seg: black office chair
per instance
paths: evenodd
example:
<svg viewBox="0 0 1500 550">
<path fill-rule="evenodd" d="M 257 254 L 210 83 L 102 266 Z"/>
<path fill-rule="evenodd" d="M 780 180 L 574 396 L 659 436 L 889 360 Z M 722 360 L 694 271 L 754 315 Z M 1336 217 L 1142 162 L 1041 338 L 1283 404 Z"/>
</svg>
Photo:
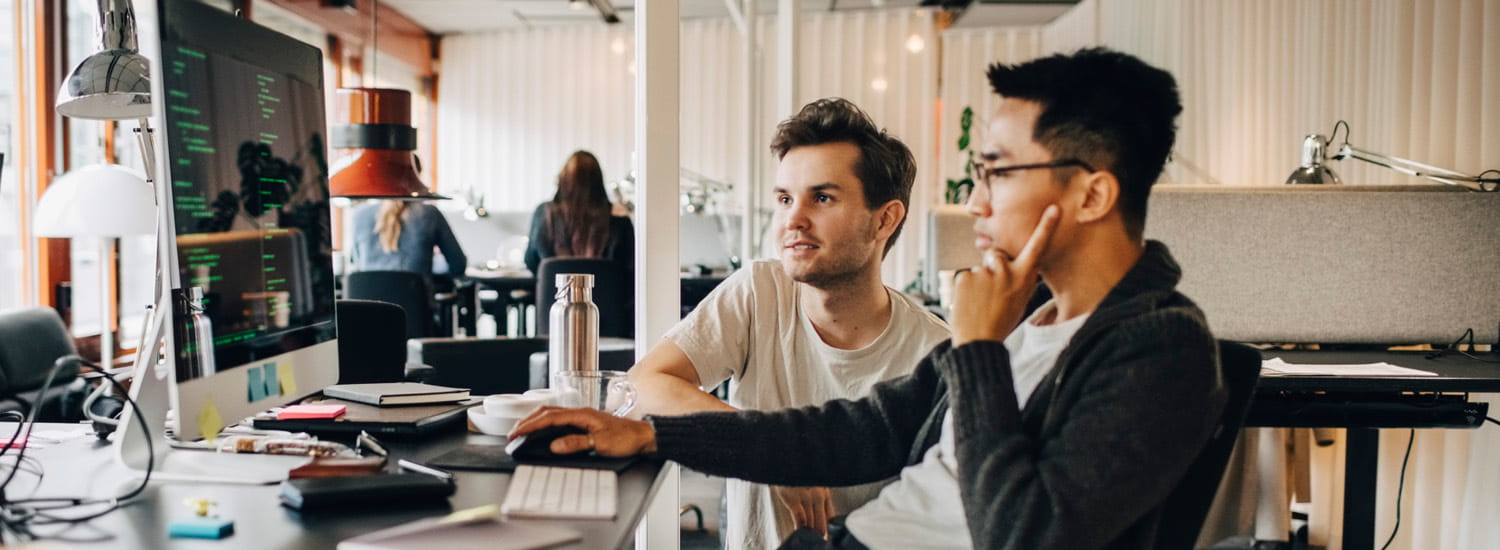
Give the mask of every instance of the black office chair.
<svg viewBox="0 0 1500 550">
<path fill-rule="evenodd" d="M 406 380 L 406 336 L 407 324 L 405 311 L 396 304 L 375 300 L 344 299 L 336 302 L 339 354 L 339 384 L 394 382 Z"/>
<path fill-rule="evenodd" d="M 633 338 L 633 280 L 631 271 L 614 260 L 587 258 L 554 258 L 544 259 L 538 267 L 536 284 L 537 316 L 536 335 L 546 335 L 549 329 L 549 313 L 556 296 L 556 275 L 564 273 L 584 273 L 594 275 L 593 300 L 599 310 L 599 337 Z"/>
<path fill-rule="evenodd" d="M 347 299 L 376 300 L 392 303 L 401 307 L 406 312 L 406 327 L 405 334 L 410 337 L 446 336 L 452 333 L 443 332 L 436 316 L 437 301 L 428 278 L 416 272 L 398 271 L 356 271 L 348 274 L 342 297 Z"/>
<path fill-rule="evenodd" d="M 433 369 L 426 382 L 437 385 L 467 388 L 476 396 L 502 393 L 521 393 L 531 388 L 529 360 L 533 353 L 547 350 L 548 340 L 544 338 L 420 338 L 408 340 L 407 347 L 409 360 L 429 366 Z"/>
<path fill-rule="evenodd" d="M 1262 359 L 1259 351 L 1243 344 L 1221 340 L 1219 344 L 1221 370 L 1228 394 L 1217 431 L 1205 445 L 1178 485 L 1168 497 L 1163 508 L 1163 519 L 1158 531 L 1157 548 L 1177 550 L 1193 548 L 1220 483 L 1227 463 L 1244 420 L 1259 377 Z"/>
<path fill-rule="evenodd" d="M 45 307 L 32 307 L 0 313 L 0 411 L 28 412 L 33 405 L 39 406 L 37 420 L 52 422 L 82 420 L 81 404 L 84 388 L 70 387 L 79 374 L 79 366 L 75 363 L 67 364 L 57 372 L 45 394 L 41 392 L 41 386 L 58 358 L 77 353 L 71 334 L 56 311 Z"/>
</svg>

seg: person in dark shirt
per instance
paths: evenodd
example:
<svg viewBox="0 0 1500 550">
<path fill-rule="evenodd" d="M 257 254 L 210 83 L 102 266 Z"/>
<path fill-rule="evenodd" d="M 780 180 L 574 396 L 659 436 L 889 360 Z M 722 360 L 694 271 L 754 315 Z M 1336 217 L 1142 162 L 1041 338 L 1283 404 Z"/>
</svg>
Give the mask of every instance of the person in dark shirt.
<svg viewBox="0 0 1500 550">
<path fill-rule="evenodd" d="M 601 258 L 616 261 L 628 271 L 633 270 L 634 234 L 633 225 L 628 217 L 612 215 L 601 169 L 595 156 L 586 151 L 577 151 L 570 156 L 558 175 L 557 190 L 553 199 L 538 206 L 533 215 L 525 261 L 527 268 L 535 274 L 542 259 L 553 257 Z"/>
</svg>

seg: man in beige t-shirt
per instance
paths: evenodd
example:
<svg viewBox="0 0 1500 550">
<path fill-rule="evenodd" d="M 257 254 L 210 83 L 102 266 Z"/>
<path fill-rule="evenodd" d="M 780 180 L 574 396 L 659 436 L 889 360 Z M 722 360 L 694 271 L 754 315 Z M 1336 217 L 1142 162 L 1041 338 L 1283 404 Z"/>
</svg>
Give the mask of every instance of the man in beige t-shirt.
<svg viewBox="0 0 1500 550">
<path fill-rule="evenodd" d="M 630 371 L 641 394 L 639 412 L 657 415 L 740 409 L 770 410 L 819 404 L 832 399 L 863 397 L 878 382 L 908 374 L 933 346 L 949 337 L 947 326 L 911 299 L 881 284 L 880 263 L 902 228 L 915 172 L 914 159 L 906 145 L 878 129 L 865 113 L 846 100 L 817 100 L 780 125 L 771 146 L 780 161 L 774 193 L 775 237 L 780 259 L 753 262 L 727 279 Z M 798 526 L 810 526 L 825 532 L 828 518 L 847 513 L 877 495 L 881 484 L 831 489 L 770 487 L 731 479 L 726 484 L 725 544 L 731 548 L 773 548 Z M 703 391 L 732 379 L 728 403 Z"/>
</svg>

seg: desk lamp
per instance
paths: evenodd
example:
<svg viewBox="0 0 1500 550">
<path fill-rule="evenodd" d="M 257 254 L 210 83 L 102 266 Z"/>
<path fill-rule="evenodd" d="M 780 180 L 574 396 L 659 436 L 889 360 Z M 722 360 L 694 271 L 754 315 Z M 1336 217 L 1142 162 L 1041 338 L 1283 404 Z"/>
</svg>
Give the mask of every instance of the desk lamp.
<svg viewBox="0 0 1500 550">
<path fill-rule="evenodd" d="M 98 5 L 101 46 L 99 51 L 87 57 L 75 67 L 65 80 L 59 92 L 56 107 L 59 114 L 73 118 L 99 120 L 143 119 L 151 115 L 149 68 L 148 60 L 138 53 L 134 25 L 134 17 L 129 0 L 99 0 Z"/>
<path fill-rule="evenodd" d="M 1327 159 L 1340 160 L 1351 158 L 1378 165 L 1404 174 L 1424 178 L 1444 184 L 1464 187 L 1474 191 L 1493 192 L 1500 188 L 1500 170 L 1486 170 L 1475 176 L 1433 166 L 1398 157 L 1377 153 L 1351 145 L 1348 141 L 1348 124 L 1340 120 L 1328 138 L 1317 134 L 1307 135 L 1303 142 L 1300 166 L 1288 178 L 1286 184 L 1342 184 L 1336 173 L 1324 164 Z M 1345 130 L 1345 140 L 1336 153 L 1328 156 L 1328 150 L 1341 125 Z"/>
<path fill-rule="evenodd" d="M 56 108 L 59 114 L 72 118 L 103 121 L 138 119 L 136 132 L 145 170 L 145 180 L 122 167 L 114 165 L 87 167 L 67 174 L 50 185 L 39 202 L 36 229 L 40 236 L 77 237 L 96 237 L 100 238 L 101 348 L 101 362 L 107 370 L 113 361 L 113 319 L 108 315 L 110 294 L 105 263 L 112 253 L 113 239 L 121 236 L 154 233 L 157 213 L 153 188 L 155 154 L 148 117 L 152 114 L 149 60 L 138 52 L 134 14 L 130 0 L 98 0 L 98 31 L 100 35 L 100 51 L 88 56 L 71 71 L 59 90 Z M 115 425 L 115 419 L 96 416 L 91 409 L 92 403 L 110 389 L 108 384 L 101 384 L 84 403 L 84 413 L 98 424 Z M 160 305 L 161 295 L 158 283 L 155 303 Z M 148 349 L 144 342 L 138 350 Z"/>
<path fill-rule="evenodd" d="M 113 250 L 113 239 L 129 235 L 152 234 L 155 230 L 155 202 L 153 190 L 142 178 L 124 167 L 108 164 L 87 166 L 67 173 L 51 183 L 37 204 L 34 231 L 42 237 L 79 238 L 97 238 L 99 243 L 97 259 L 100 297 L 101 341 L 101 364 L 110 369 L 113 357 L 113 320 L 110 311 L 111 297 L 107 264 Z"/>
</svg>

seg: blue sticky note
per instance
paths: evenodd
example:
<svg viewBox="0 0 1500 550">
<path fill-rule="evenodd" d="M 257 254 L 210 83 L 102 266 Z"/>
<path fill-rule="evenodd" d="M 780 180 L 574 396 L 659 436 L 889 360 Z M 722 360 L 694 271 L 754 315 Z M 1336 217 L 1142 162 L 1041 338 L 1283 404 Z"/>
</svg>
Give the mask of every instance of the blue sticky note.
<svg viewBox="0 0 1500 550">
<path fill-rule="evenodd" d="M 274 363 L 267 363 L 261 367 L 263 372 L 264 396 L 277 396 L 281 395 L 280 386 L 278 379 L 277 365 Z"/>
<path fill-rule="evenodd" d="M 247 371 L 248 382 L 247 380 L 248 398 L 250 402 L 257 402 L 267 397 L 261 367 L 250 367 Z"/>
<path fill-rule="evenodd" d="M 221 518 L 207 517 L 193 517 L 193 518 L 170 522 L 168 526 L 168 533 L 170 538 L 186 538 L 219 539 L 233 534 L 233 521 Z"/>
</svg>

